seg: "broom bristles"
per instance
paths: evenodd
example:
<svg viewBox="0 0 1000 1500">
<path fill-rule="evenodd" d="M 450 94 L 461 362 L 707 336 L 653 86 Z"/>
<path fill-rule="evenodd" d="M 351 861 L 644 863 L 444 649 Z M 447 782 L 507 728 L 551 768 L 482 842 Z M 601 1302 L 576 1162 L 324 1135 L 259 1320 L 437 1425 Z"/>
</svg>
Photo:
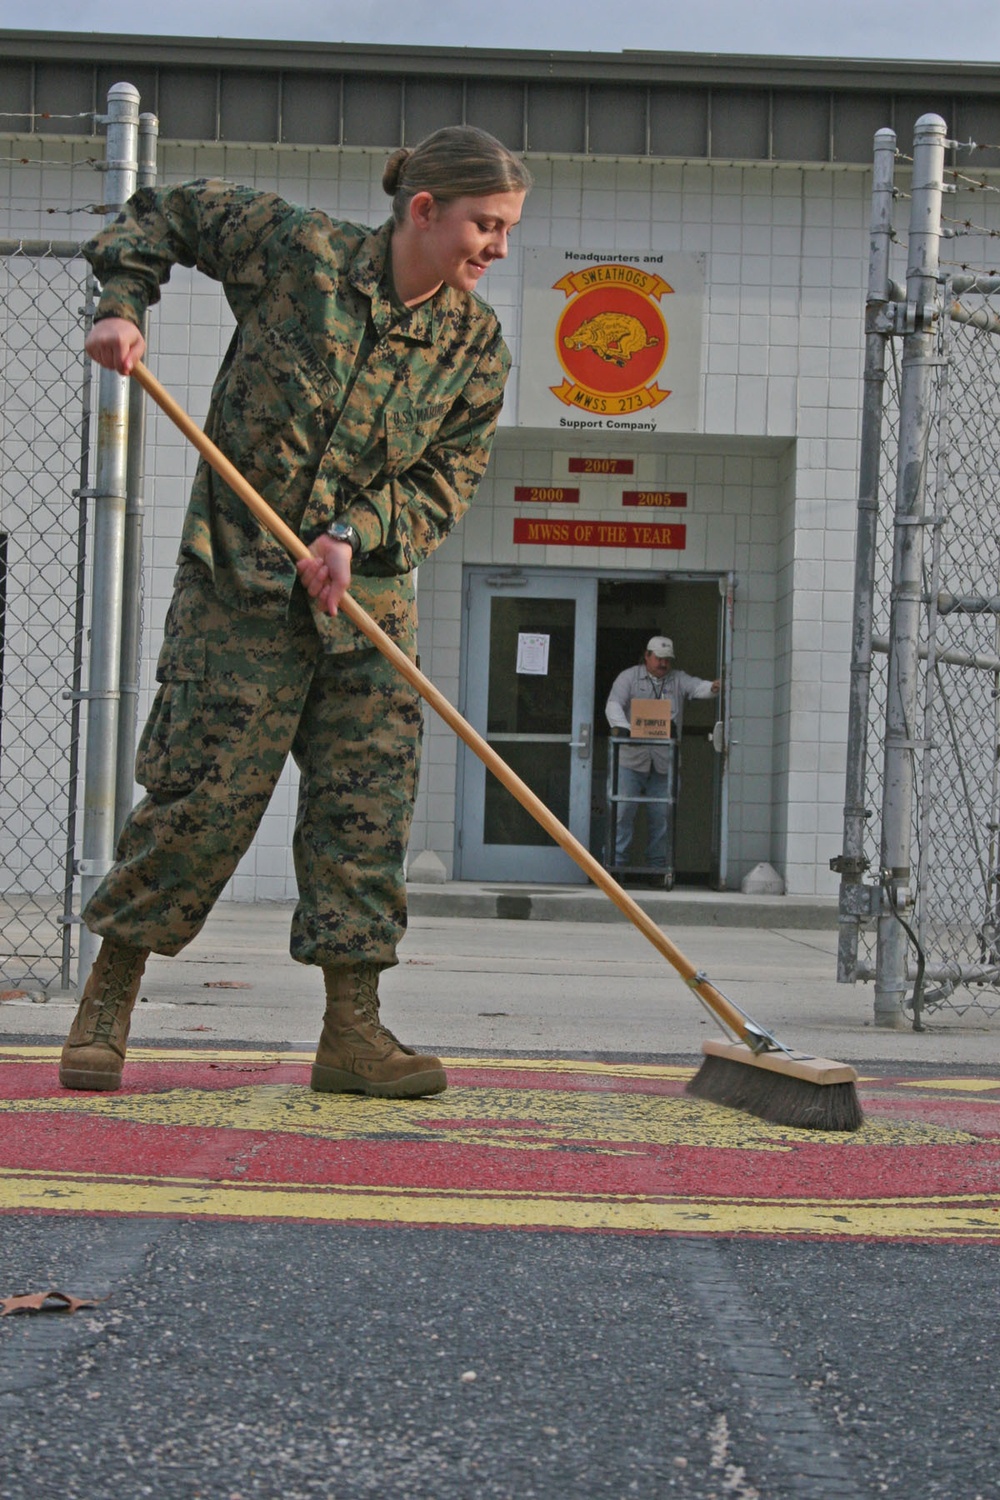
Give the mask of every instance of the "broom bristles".
<svg viewBox="0 0 1000 1500">
<path fill-rule="evenodd" d="M 849 1131 L 858 1129 L 864 1120 L 855 1084 L 851 1081 L 823 1084 L 755 1066 L 751 1055 L 744 1061 L 710 1054 L 686 1086 L 686 1092 L 704 1100 L 746 1112 L 768 1122 L 792 1127 L 829 1131 Z"/>
</svg>

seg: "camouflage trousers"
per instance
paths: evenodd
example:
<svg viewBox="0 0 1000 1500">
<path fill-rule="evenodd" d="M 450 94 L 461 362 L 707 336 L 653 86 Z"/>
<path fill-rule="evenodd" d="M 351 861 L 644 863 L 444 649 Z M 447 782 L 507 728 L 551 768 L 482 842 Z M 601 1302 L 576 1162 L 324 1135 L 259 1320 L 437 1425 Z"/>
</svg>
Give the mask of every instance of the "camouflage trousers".
<svg viewBox="0 0 1000 1500">
<path fill-rule="evenodd" d="M 302 963 L 327 965 L 363 961 L 390 966 L 407 921 L 403 867 L 418 773 L 422 712 L 417 694 L 375 648 L 325 653 L 302 595 L 285 622 L 240 612 L 218 599 L 205 568 L 194 562 L 181 564 L 156 674 L 161 685 L 139 744 L 135 777 L 146 791 L 122 829 L 113 866 L 82 914 L 90 931 L 163 954 L 176 954 L 196 935 L 253 838 L 289 753 L 300 770 L 300 786 L 293 849 L 299 896 L 291 927 L 290 951 Z"/>
</svg>

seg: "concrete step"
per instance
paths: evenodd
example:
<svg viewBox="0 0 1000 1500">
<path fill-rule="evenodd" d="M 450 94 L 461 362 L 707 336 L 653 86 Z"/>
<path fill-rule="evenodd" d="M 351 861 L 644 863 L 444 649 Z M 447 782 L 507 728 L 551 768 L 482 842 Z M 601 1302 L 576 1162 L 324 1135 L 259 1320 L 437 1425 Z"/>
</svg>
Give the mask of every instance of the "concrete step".
<svg viewBox="0 0 1000 1500">
<path fill-rule="evenodd" d="M 599 888 L 589 885 L 541 885 L 455 881 L 439 883 L 408 883 L 409 910 L 413 915 L 425 917 L 550 921 L 627 922 L 627 918 Z M 835 929 L 837 925 L 837 901 L 835 897 L 764 896 L 693 888 L 664 891 L 627 887 L 629 896 L 659 925 L 814 929 Z"/>
</svg>

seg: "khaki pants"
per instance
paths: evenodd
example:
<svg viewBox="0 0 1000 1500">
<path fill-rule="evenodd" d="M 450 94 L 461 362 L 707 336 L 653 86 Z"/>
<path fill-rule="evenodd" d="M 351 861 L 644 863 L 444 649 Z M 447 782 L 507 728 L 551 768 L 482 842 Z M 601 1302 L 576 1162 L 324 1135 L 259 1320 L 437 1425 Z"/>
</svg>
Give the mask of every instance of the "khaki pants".
<svg viewBox="0 0 1000 1500">
<path fill-rule="evenodd" d="M 288 620 L 267 619 L 228 607 L 215 594 L 206 570 L 196 563 L 183 563 L 178 575 L 157 672 L 161 685 L 139 745 L 135 776 L 147 791 L 122 830 L 115 863 L 84 911 L 84 921 L 94 933 L 165 954 L 176 954 L 195 936 L 255 835 L 289 752 L 300 770 L 300 792 L 293 846 L 299 898 L 292 921 L 290 948 L 294 959 L 313 965 L 364 961 L 390 966 L 407 921 L 403 870 L 417 780 L 422 714 L 416 693 L 375 648 L 325 654 L 305 603 L 300 599 Z"/>
</svg>

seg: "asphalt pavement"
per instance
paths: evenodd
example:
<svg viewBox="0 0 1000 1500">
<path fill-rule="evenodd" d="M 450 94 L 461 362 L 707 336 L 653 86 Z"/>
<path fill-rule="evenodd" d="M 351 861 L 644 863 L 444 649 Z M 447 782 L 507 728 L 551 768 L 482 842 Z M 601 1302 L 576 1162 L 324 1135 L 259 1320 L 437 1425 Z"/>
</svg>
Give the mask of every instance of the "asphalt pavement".
<svg viewBox="0 0 1000 1500">
<path fill-rule="evenodd" d="M 221 905 L 183 956 L 150 960 L 132 1032 L 136 1054 L 120 1096 L 53 1094 L 54 1049 L 73 1013 L 70 1000 L 15 999 L 0 1005 L 11 1085 L 0 1100 L 0 1189 L 49 1178 L 48 1195 L 0 1213 L 0 1298 L 50 1287 L 100 1300 L 87 1309 L 0 1318 L 0 1500 L 306 1500 L 396 1496 L 411 1500 L 572 1500 L 592 1496 L 735 1500 L 996 1500 L 1000 1493 L 995 1269 L 999 1230 L 1000 1021 L 975 1011 L 935 1015 L 922 1033 L 873 1026 L 871 988 L 835 984 L 836 931 L 829 906 L 643 896 L 678 947 L 735 1001 L 790 1045 L 855 1063 L 874 1090 L 870 1125 L 856 1137 L 817 1141 L 769 1127 L 717 1126 L 711 1107 L 681 1103 L 676 1082 L 717 1027 L 663 958 L 630 926 L 577 908 L 598 893 L 436 888 L 415 892 L 411 930 L 383 984 L 386 1019 L 408 1041 L 465 1060 L 469 1076 L 425 1110 L 312 1096 L 298 1083 L 320 1025 L 319 976 L 287 957 L 288 906 Z M 687 1207 L 682 1233 L 614 1228 L 616 1211 L 666 1203 L 674 1193 Z M 493 1192 L 513 1208 L 507 1225 L 444 1224 L 444 1208 Z M 373 1195 L 350 1222 L 320 1222 L 316 1205 L 332 1179 Z M 593 1188 L 578 1228 L 527 1227 L 529 1199 L 554 1216 L 579 1203 L 570 1180 Z M 315 1196 L 280 1222 L 258 1195 L 285 1183 Z M 373 1196 L 389 1184 L 412 1221 L 386 1224 Z M 206 1182 L 234 1193 L 244 1178 L 250 1212 L 220 1209 Z M 727 1229 L 718 1215 L 735 1193 L 750 1229 Z M 789 1234 L 768 1216 L 780 1206 L 811 1217 Z M 138 1196 L 152 1186 L 172 1193 L 169 1213 Z M 912 1213 L 899 1234 L 891 1226 L 905 1199 Z M 668 1130 L 658 1109 L 683 1110 Z M 459 895 L 465 915 L 441 913 Z"/>
</svg>

